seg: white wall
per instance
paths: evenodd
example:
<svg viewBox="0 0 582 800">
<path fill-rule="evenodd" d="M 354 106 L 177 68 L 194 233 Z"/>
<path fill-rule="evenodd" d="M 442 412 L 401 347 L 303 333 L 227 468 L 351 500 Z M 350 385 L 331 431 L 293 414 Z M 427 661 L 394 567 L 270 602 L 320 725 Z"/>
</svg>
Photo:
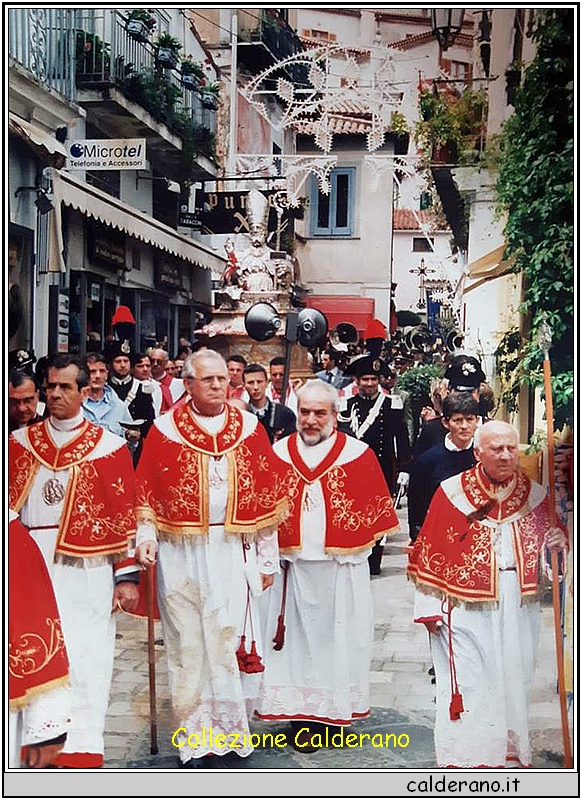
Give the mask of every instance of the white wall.
<svg viewBox="0 0 582 800">
<path fill-rule="evenodd" d="M 442 263 L 451 258 L 450 241 L 452 233 L 446 232 L 429 233 L 430 238 L 434 240 L 434 253 L 427 253 L 413 252 L 413 238 L 422 236 L 421 231 L 394 231 L 393 242 L 393 282 L 398 284 L 395 295 L 396 310 L 410 310 L 418 314 L 417 302 L 420 294 L 418 274 L 411 274 L 410 269 L 418 269 L 421 259 L 424 258 L 425 266 L 440 269 Z M 427 274 L 427 279 L 436 276 Z M 426 307 L 422 311 L 426 311 Z"/>
<path fill-rule="evenodd" d="M 379 190 L 375 192 L 371 191 L 369 174 L 363 163 L 364 151 L 338 152 L 338 166 L 356 166 L 355 228 L 353 237 L 347 239 L 310 237 L 310 215 L 307 209 L 304 221 L 297 223 L 296 230 L 300 237 L 296 254 L 300 263 L 302 283 L 310 287 L 314 294 L 341 294 L 376 298 L 376 316 L 388 325 L 389 319 L 391 272 L 392 180 L 391 176 L 382 179 Z"/>
</svg>

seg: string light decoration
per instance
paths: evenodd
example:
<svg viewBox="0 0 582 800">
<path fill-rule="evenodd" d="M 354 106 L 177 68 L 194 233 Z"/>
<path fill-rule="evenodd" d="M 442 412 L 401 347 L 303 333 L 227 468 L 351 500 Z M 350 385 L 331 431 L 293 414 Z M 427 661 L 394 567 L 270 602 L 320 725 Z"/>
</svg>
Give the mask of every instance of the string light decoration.
<svg viewBox="0 0 582 800">
<path fill-rule="evenodd" d="M 250 104 L 278 130 L 293 128 L 298 132 L 313 135 L 316 145 L 327 155 L 332 150 L 334 133 L 349 132 L 350 126 L 356 125 L 358 133 L 366 132 L 368 152 L 374 152 L 382 146 L 385 135 L 391 128 L 392 114 L 401 106 L 402 94 L 393 83 L 395 71 L 393 60 L 394 51 L 385 46 L 357 48 L 336 44 L 327 44 L 297 53 L 270 66 L 241 88 L 241 92 Z M 265 100 L 272 95 L 277 96 L 283 108 L 283 114 L 275 120 Z M 281 76 L 282 71 L 296 75 L 299 67 L 309 83 L 299 85 Z"/>
</svg>

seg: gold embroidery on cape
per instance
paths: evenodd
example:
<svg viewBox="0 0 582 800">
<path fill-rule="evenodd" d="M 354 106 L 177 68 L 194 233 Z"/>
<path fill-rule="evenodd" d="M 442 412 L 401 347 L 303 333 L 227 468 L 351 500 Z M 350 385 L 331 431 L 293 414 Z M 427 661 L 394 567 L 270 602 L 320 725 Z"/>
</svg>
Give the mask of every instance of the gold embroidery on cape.
<svg viewBox="0 0 582 800">
<path fill-rule="evenodd" d="M 486 581 L 491 588 L 488 594 L 497 600 L 497 567 L 496 558 L 491 543 L 491 529 L 474 521 L 468 528 L 474 532 L 469 552 L 460 552 L 461 563 L 454 564 L 448 561 L 444 553 L 434 549 L 432 543 L 423 538 L 421 542 L 417 562 L 412 571 L 421 574 L 423 582 L 445 589 L 452 588 L 451 584 L 469 595 L 474 592 L 483 595 L 486 590 L 475 588 L 479 581 Z M 466 535 L 466 531 L 457 531 L 450 525 L 446 532 L 446 539 L 451 543 L 462 535 Z"/>
<path fill-rule="evenodd" d="M 517 472 L 515 479 L 515 486 L 508 497 L 500 502 L 491 494 L 487 490 L 486 484 L 482 474 L 482 467 L 478 466 L 461 474 L 461 486 L 466 498 L 476 510 L 494 499 L 495 505 L 487 517 L 501 521 L 518 511 L 525 505 L 530 491 L 530 481 L 524 473 Z"/>
<path fill-rule="evenodd" d="M 21 509 L 27 499 L 40 465 L 31 452 L 19 445 L 21 453 L 15 460 L 10 469 L 9 496 L 9 508 L 17 512 Z"/>
<path fill-rule="evenodd" d="M 57 471 L 70 468 L 72 465 L 80 463 L 84 460 L 93 452 L 103 436 L 104 429 L 87 421 L 80 427 L 79 431 L 73 439 L 61 448 L 58 448 L 50 434 L 49 423 L 47 419 L 43 422 L 29 427 L 26 431 L 26 437 L 32 451 L 38 460 L 45 466 L 53 471 Z"/>
<path fill-rule="evenodd" d="M 189 402 L 176 409 L 172 416 L 173 427 L 180 437 L 186 444 L 209 455 L 221 455 L 234 448 L 243 437 L 243 420 L 242 413 L 236 408 L 227 404 L 225 422 L 221 430 L 214 434 L 205 431 L 196 421 Z"/>
<path fill-rule="evenodd" d="M 292 520 L 298 498 L 301 502 L 300 508 L 303 504 L 302 501 L 304 486 L 302 487 L 301 498 L 299 498 L 299 491 L 300 477 L 293 467 L 290 467 L 283 478 L 278 481 L 277 496 L 286 498 L 288 505 L 288 517 L 280 523 L 280 536 L 289 538 L 292 534 Z M 292 549 L 300 549 L 302 545 L 302 531 L 300 531 L 300 543 L 296 547 L 280 545 L 281 552 L 288 552 Z"/>
<path fill-rule="evenodd" d="M 38 633 L 31 632 L 22 634 L 17 641 L 9 643 L 9 671 L 12 676 L 18 679 L 34 674 L 42 670 L 60 651 L 64 651 L 64 640 L 60 619 L 47 617 L 45 623 L 48 627 L 48 635 L 46 639 Z"/>
<path fill-rule="evenodd" d="M 278 515 L 276 497 L 276 489 L 273 481 L 271 487 L 263 486 L 258 490 L 257 485 L 256 473 L 270 471 L 267 457 L 261 453 L 253 462 L 253 452 L 246 442 L 241 442 L 236 450 L 226 453 L 229 465 L 229 493 L 225 523 L 225 530 L 232 532 L 243 532 L 254 520 L 248 519 L 234 518 L 238 510 L 245 510 L 250 513 L 254 512 L 255 523 L 264 528 L 267 524 L 275 523 Z"/>
<path fill-rule="evenodd" d="M 539 539 L 540 520 L 537 518 L 541 516 L 547 517 L 541 523 L 542 527 L 549 528 L 549 519 L 541 510 L 538 514 L 537 510 L 511 524 L 511 532 L 516 560 L 519 581 L 523 594 L 538 593 L 539 560 L 542 550 Z"/>
<path fill-rule="evenodd" d="M 178 532 L 181 526 L 170 521 L 179 519 L 194 520 L 198 532 L 208 531 L 208 499 L 201 505 L 201 486 L 205 486 L 204 477 L 207 473 L 208 458 L 190 446 L 178 445 L 179 449 L 176 461 L 179 466 L 179 479 L 176 485 L 167 486 L 167 497 L 160 499 L 156 496 L 157 486 L 149 486 L 149 480 L 138 486 L 136 514 L 139 520 L 150 520 L 162 529 L 171 532 Z M 184 527 L 191 527 L 190 523 L 184 523 Z M 206 462 L 206 470 L 203 469 Z"/>
<path fill-rule="evenodd" d="M 135 532 L 132 515 L 132 508 L 117 512 L 114 516 L 104 515 L 105 503 L 96 501 L 99 474 L 93 462 L 86 462 L 72 466 L 59 527 L 59 534 L 55 552 L 62 555 L 84 555 L 89 547 L 92 553 L 101 555 L 119 553 L 127 548 L 128 537 Z M 89 544 L 78 545 L 74 543 L 75 537 L 80 537 L 89 528 Z M 116 543 L 101 544 L 110 535 L 121 541 Z"/>
<path fill-rule="evenodd" d="M 355 499 L 349 499 L 344 489 L 344 479 L 348 476 L 342 466 L 338 466 L 328 471 L 326 477 L 327 487 L 330 493 L 330 507 L 333 513 L 332 521 L 334 526 L 339 529 L 344 528 L 352 532 L 358 531 L 362 527 L 370 528 L 382 517 L 394 513 L 393 504 L 390 495 L 376 495 L 374 502 L 368 503 L 364 511 L 354 510 Z"/>
</svg>

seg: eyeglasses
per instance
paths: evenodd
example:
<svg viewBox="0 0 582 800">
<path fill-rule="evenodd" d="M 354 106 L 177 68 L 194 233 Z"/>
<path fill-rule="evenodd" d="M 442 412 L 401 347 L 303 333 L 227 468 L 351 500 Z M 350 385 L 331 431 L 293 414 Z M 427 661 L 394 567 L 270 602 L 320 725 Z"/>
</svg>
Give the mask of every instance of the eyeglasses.
<svg viewBox="0 0 582 800">
<path fill-rule="evenodd" d="M 207 386 L 212 385 L 213 381 L 218 381 L 220 385 L 226 385 L 230 379 L 226 376 L 220 376 L 214 375 L 201 378 L 197 378 L 194 376 L 185 376 L 184 379 L 193 381 L 196 380 Z"/>
</svg>

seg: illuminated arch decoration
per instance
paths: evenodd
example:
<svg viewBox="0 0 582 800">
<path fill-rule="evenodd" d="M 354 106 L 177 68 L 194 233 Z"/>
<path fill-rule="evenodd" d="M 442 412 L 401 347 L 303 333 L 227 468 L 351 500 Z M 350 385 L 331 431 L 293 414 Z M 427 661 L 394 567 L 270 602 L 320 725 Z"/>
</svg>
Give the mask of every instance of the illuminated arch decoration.
<svg viewBox="0 0 582 800">
<path fill-rule="evenodd" d="M 293 127 L 297 132 L 313 135 L 316 145 L 327 155 L 332 150 L 334 133 L 365 133 L 368 152 L 375 152 L 384 142 L 385 133 L 391 130 L 392 113 L 400 108 L 403 94 L 393 85 L 394 71 L 393 58 L 395 51 L 385 46 L 358 48 L 343 45 L 325 44 L 296 54 L 277 62 L 258 75 L 241 89 L 243 96 L 278 130 Z M 268 97 L 277 97 L 283 110 L 278 120 L 267 103 Z M 282 77 L 282 73 L 297 75 L 299 68 L 306 77 L 306 83 L 300 84 Z"/>
</svg>

